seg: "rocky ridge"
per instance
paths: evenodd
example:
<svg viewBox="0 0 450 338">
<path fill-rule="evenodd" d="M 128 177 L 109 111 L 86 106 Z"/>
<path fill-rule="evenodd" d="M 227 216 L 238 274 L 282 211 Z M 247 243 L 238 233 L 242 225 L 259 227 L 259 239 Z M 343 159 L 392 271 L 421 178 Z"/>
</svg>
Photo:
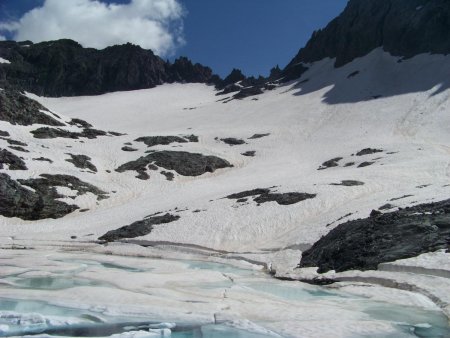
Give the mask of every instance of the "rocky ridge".
<svg viewBox="0 0 450 338">
<path fill-rule="evenodd" d="M 366 55 L 375 49 L 381 47 L 392 55 L 408 58 L 424 53 L 439 54 L 450 54 L 450 3 L 445 0 L 350 0 L 344 11 L 324 28 L 314 32 L 311 38 L 304 48 L 302 48 L 283 71 L 282 76 L 287 80 L 292 80 L 299 77 L 307 69 L 305 64 L 328 58 L 336 59 L 335 66 L 340 67 L 358 58 Z"/>
</svg>

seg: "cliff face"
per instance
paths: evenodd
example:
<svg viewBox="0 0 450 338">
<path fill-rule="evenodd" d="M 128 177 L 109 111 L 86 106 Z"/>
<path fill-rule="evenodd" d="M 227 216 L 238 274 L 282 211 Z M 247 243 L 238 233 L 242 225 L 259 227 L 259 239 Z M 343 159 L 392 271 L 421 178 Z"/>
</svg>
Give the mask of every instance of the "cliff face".
<svg viewBox="0 0 450 338">
<path fill-rule="evenodd" d="M 450 53 L 450 0 L 350 0 L 343 13 L 327 25 L 327 27 L 314 33 L 307 45 L 299 51 L 295 58 L 291 61 L 284 71 L 285 75 L 292 77 L 294 73 L 302 73 L 302 67 L 298 67 L 298 63 L 307 63 L 317 61 L 326 58 L 336 58 L 336 67 L 342 66 L 356 58 L 366 55 L 376 48 L 383 47 L 385 51 L 397 56 L 411 57 L 422 53 L 445 54 Z"/>
<path fill-rule="evenodd" d="M 188 58 L 181 58 L 172 63 L 166 62 L 152 52 L 131 44 L 110 47 L 100 50 L 84 48 L 76 42 L 71 40 L 59 40 L 34 44 L 27 42 L 20 43 L 9 41 L 0 43 L 0 56 L 11 62 L 10 64 L 0 64 L 0 87 L 12 87 L 16 89 L 25 90 L 39 95 L 52 96 L 68 96 L 93 95 L 116 91 L 150 88 L 163 83 L 178 82 L 193 82 L 210 83 L 218 80 L 213 75 L 211 69 L 198 64 L 193 64 Z"/>
</svg>

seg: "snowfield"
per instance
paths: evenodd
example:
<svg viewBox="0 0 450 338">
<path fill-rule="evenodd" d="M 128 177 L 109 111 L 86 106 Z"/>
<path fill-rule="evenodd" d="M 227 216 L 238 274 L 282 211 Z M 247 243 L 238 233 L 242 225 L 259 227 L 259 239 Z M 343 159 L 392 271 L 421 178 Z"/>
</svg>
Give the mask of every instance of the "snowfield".
<svg viewBox="0 0 450 338">
<path fill-rule="evenodd" d="M 279 276 L 296 277 L 315 272 L 295 269 L 301 258 L 301 252 L 342 222 L 368 216 L 372 210 L 391 202 L 395 208 L 450 198 L 450 92 L 449 88 L 450 56 L 420 55 L 403 61 L 380 50 L 375 51 L 338 69 L 334 69 L 334 60 L 327 59 L 313 64 L 298 82 L 283 85 L 261 95 L 225 103 L 212 87 L 201 84 L 167 84 L 150 89 L 86 97 L 48 98 L 27 94 L 68 122 L 72 118 L 81 118 L 101 130 L 125 133 L 120 136 L 101 136 L 94 139 L 35 139 L 31 133 L 37 126 L 19 126 L 0 121 L 0 130 L 8 131 L 12 139 L 27 143 L 28 153 L 11 151 L 24 158 L 29 171 L 0 170 L 15 178 L 25 179 L 47 173 L 73 175 L 107 192 L 110 198 L 99 201 L 93 193 L 63 198 L 65 202 L 78 205 L 84 212 L 76 211 L 62 218 L 33 221 L 0 217 L 0 244 L 2 248 L 27 247 L 47 251 L 67 249 L 122 255 L 160 256 L 174 258 L 192 254 L 244 260 L 273 267 Z M 444 290 L 450 290 L 448 253 L 440 252 L 397 264 L 381 271 L 343 273 L 342 290 L 381 301 L 393 301 L 389 292 L 396 292 L 402 305 L 443 311 L 450 317 L 450 299 Z M 274 301 L 259 312 L 256 306 L 229 304 L 230 309 L 282 336 L 299 337 L 335 336 L 340 337 L 374 335 L 382 331 L 386 338 L 392 327 L 367 326 L 365 332 L 357 322 L 334 322 L 326 332 L 323 323 L 306 327 L 298 323 L 298 316 L 304 315 L 298 304 Z M 234 166 L 195 177 L 181 176 L 174 172 L 173 182 L 157 171 L 148 170 L 149 180 L 139 180 L 135 171 L 115 172 L 120 165 L 146 155 L 147 150 L 183 151 L 218 156 Z M 150 234 L 132 239 L 134 244 L 94 244 L 95 240 L 106 233 L 159 212 L 181 216 L 176 222 L 155 225 Z M 269 188 L 278 193 L 295 192 L 313 194 L 317 196 L 288 206 L 272 202 L 257 204 L 251 196 L 244 202 L 224 197 L 256 188 Z M 199 142 L 177 143 L 148 147 L 135 139 L 144 136 L 184 136 L 192 134 L 199 137 Z M 69 153 L 87 155 L 98 169 L 96 173 L 80 169 L 68 162 Z M 397 273 L 404 266 L 428 267 L 445 271 L 440 276 L 429 274 L 422 269 L 412 269 Z M 273 319 L 273 323 L 260 324 L 288 305 L 291 317 Z M 397 278 L 411 286 L 407 291 L 391 290 L 374 284 L 393 287 Z M 340 157 L 337 166 L 318 171 L 323 162 Z M 231 146 L 222 142 L 224 138 L 242 139 L 246 144 Z M 383 152 L 359 156 L 355 153 L 365 148 L 379 149 Z M 25 297 L 21 291 L 15 294 L 4 288 L 0 297 Z M 356 186 L 334 185 L 347 179 L 364 183 Z M 167 302 L 167 313 L 174 312 L 180 304 Z M 130 152 L 121 150 L 125 143 L 138 150 Z M 51 159 L 52 163 L 31 160 L 41 156 Z M 136 244 L 154 245 L 157 249 L 137 248 Z M 135 302 L 133 297 L 123 295 L 124 304 Z M 11 255 L 11 265 L 15 265 L 21 256 Z M 235 302 L 246 293 L 236 289 Z M 61 302 L 67 301 L 68 293 L 60 291 Z M 254 303 L 258 297 L 251 293 L 247 300 Z M 246 151 L 255 151 L 255 157 L 243 156 Z M 359 282 L 371 283 L 371 292 Z M 255 134 L 270 134 L 260 138 L 250 138 Z M 201 308 L 210 315 L 217 310 Z M 78 132 L 76 126 L 63 128 Z M 107 281 L 115 276 L 102 276 Z M 188 276 L 180 272 L 181 280 Z"/>
</svg>

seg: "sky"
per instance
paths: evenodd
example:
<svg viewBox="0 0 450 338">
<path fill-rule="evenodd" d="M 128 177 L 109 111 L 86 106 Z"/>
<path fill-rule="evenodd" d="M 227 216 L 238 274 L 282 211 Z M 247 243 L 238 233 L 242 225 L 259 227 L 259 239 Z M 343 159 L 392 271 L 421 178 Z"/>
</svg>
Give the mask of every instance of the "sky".
<svg viewBox="0 0 450 338">
<path fill-rule="evenodd" d="M 284 67 L 306 43 L 314 30 L 322 28 L 345 8 L 347 0 L 96 0 L 0 0 L 0 39 L 30 40 L 37 42 L 63 38 L 72 38 L 86 47 L 103 48 L 110 45 L 130 42 L 152 50 L 163 58 L 172 60 L 180 56 L 186 56 L 195 61 L 212 68 L 214 72 L 224 77 L 234 68 L 239 68 L 247 75 L 268 75 L 270 69 L 276 65 Z"/>
</svg>

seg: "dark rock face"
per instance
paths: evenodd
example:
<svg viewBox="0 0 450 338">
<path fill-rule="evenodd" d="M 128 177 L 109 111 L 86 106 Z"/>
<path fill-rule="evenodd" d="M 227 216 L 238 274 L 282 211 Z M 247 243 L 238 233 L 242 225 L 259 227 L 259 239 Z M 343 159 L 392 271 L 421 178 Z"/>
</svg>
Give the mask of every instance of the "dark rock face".
<svg viewBox="0 0 450 338">
<path fill-rule="evenodd" d="M 223 138 L 225 139 L 221 139 L 221 141 L 231 146 L 241 145 L 245 144 L 245 141 L 241 139 L 231 138 Z"/>
<path fill-rule="evenodd" d="M 42 127 L 32 131 L 31 132 L 35 138 L 42 139 L 65 138 L 76 139 L 80 138 L 84 138 L 93 139 L 99 136 L 106 136 L 108 133 L 104 131 L 95 129 L 90 129 L 92 128 L 85 129 L 81 132 L 73 132 L 58 128 Z"/>
<path fill-rule="evenodd" d="M 378 209 L 381 210 L 389 210 L 395 208 L 395 206 L 389 203 L 388 203 L 386 204 L 385 204 L 379 207 Z"/>
<path fill-rule="evenodd" d="M 248 157 L 254 157 L 256 153 L 256 151 L 247 151 L 241 154 L 242 155 Z"/>
<path fill-rule="evenodd" d="M 238 193 L 232 194 L 228 196 L 226 196 L 226 198 L 231 199 L 239 199 L 256 196 L 259 195 L 266 194 L 270 193 L 270 189 L 264 188 L 256 188 L 258 189 L 248 190 L 250 191 L 245 191 Z"/>
<path fill-rule="evenodd" d="M 217 76 L 213 76 L 212 70 L 208 67 L 205 67 L 198 63 L 194 64 L 186 57 L 181 57 L 176 59 L 173 64 L 167 64 L 166 68 L 168 74 L 168 78 L 167 82 L 177 82 L 200 83 L 214 83 L 218 78 Z"/>
<path fill-rule="evenodd" d="M 25 143 L 20 141 L 10 139 L 6 139 L 6 141 L 9 142 L 7 143 L 11 145 L 22 146 L 29 146 Z"/>
<path fill-rule="evenodd" d="M 107 233 L 99 238 L 99 240 L 110 242 L 126 238 L 132 238 L 144 236 L 148 234 L 153 230 L 153 226 L 155 225 L 171 223 L 180 219 L 180 216 L 167 213 L 167 214 L 160 216 L 155 216 L 149 217 L 143 220 L 135 222 L 129 225 L 121 227 L 121 228 L 107 232 Z"/>
<path fill-rule="evenodd" d="M 22 147 L 18 146 L 9 146 L 9 148 L 17 151 L 24 152 L 29 152 L 29 151 Z"/>
<path fill-rule="evenodd" d="M 333 183 L 330 185 L 341 186 L 348 186 L 346 187 L 355 186 L 360 186 L 364 185 L 364 182 L 353 180 L 344 180 L 340 182 L 342 183 Z"/>
<path fill-rule="evenodd" d="M 89 192 L 97 196 L 97 200 L 107 199 L 108 197 L 107 193 L 88 183 L 84 182 L 73 176 L 67 175 L 59 175 L 41 174 L 39 178 L 23 180 L 17 180 L 20 184 L 28 186 L 34 189 L 39 194 L 47 198 L 57 199 L 65 197 L 57 192 L 56 187 L 67 187 L 73 190 L 77 191 L 78 196 L 83 195 Z"/>
<path fill-rule="evenodd" d="M 260 188 L 251 190 L 233 194 L 225 197 L 231 199 L 235 199 L 238 201 L 247 201 L 247 197 L 253 197 L 254 202 L 260 204 L 270 202 L 276 202 L 280 205 L 288 205 L 295 204 L 304 200 L 309 199 L 316 197 L 316 194 L 299 193 L 295 192 L 283 193 L 271 193 L 270 189 L 264 188 Z"/>
<path fill-rule="evenodd" d="M 25 163 L 22 159 L 5 149 L 0 149 L 0 169 L 4 169 L 4 165 L 8 165 L 8 169 L 11 170 L 25 170 L 29 169 L 27 168 Z"/>
<path fill-rule="evenodd" d="M 383 47 L 385 51 L 397 56 L 411 57 L 423 53 L 446 54 L 450 53 L 450 3 L 445 0 L 351 0 L 342 14 L 328 24 L 326 28 L 315 32 L 307 44 L 290 63 L 284 71 L 288 70 L 300 62 L 307 63 L 317 61 L 327 57 L 336 59 L 336 67 L 341 66 L 367 54 L 376 48 Z"/>
<path fill-rule="evenodd" d="M 22 47 L 20 43 L 10 41 L 0 42 L 0 56 L 9 60 L 12 64 L 0 65 L 0 88 L 11 87 L 44 96 L 68 96 L 95 95 L 108 92 L 151 88 L 163 83 L 178 82 L 191 82 L 212 83 L 221 79 L 217 76 L 213 76 L 211 69 L 198 64 L 192 64 L 187 58 L 180 58 L 172 64 L 163 60 L 152 52 L 131 44 L 110 47 L 100 50 L 85 48 L 73 40 L 60 40 L 34 44 L 30 43 L 30 47 Z"/>
<path fill-rule="evenodd" d="M 190 142 L 194 142 L 195 143 L 199 142 L 199 137 L 195 135 L 191 134 L 192 135 L 184 135 L 183 138 L 184 138 Z"/>
<path fill-rule="evenodd" d="M 168 181 L 172 181 L 174 178 L 174 174 L 170 172 L 165 171 L 161 171 L 161 174 L 165 176 Z"/>
<path fill-rule="evenodd" d="M 316 194 L 301 193 L 295 192 L 291 192 L 287 193 L 273 193 L 263 194 L 253 200 L 259 204 L 270 202 L 275 202 L 281 205 L 289 205 L 298 203 L 305 200 L 315 198 Z"/>
<path fill-rule="evenodd" d="M 217 96 L 221 95 L 225 95 L 231 93 L 240 91 L 242 88 L 242 86 L 235 84 L 229 84 L 222 90 L 216 94 Z"/>
<path fill-rule="evenodd" d="M 246 80 L 246 76 L 242 74 L 242 71 L 238 69 L 233 69 L 230 74 L 217 85 L 216 86 L 217 89 L 222 90 L 226 88 L 228 86 L 233 85 L 244 80 Z"/>
<path fill-rule="evenodd" d="M 97 173 L 97 169 L 95 165 L 91 162 L 91 158 L 85 155 L 81 155 L 67 154 L 71 156 L 71 159 L 67 159 L 66 161 L 71 163 L 75 165 L 75 167 L 83 169 L 87 169 Z"/>
<path fill-rule="evenodd" d="M 358 165 L 358 168 L 361 168 L 373 165 L 375 162 L 371 162 L 365 161 Z"/>
<path fill-rule="evenodd" d="M 450 248 L 450 199 L 439 203 L 424 204 L 384 214 L 374 212 L 369 218 L 351 221 L 340 225 L 313 245 L 313 247 L 303 253 L 300 267 L 309 267 L 318 266 L 321 273 L 331 270 L 344 271 L 353 269 L 364 270 L 377 269 L 378 264 L 417 256 L 427 252 Z"/>
<path fill-rule="evenodd" d="M 220 158 L 213 156 L 207 156 L 196 153 L 173 151 L 160 151 L 151 153 L 134 161 L 129 162 L 122 165 L 115 170 L 118 172 L 133 171 L 137 171 L 139 174 L 138 178 L 143 179 L 148 179 L 149 177 L 146 171 L 149 165 L 156 165 L 157 167 L 161 167 L 167 170 L 172 170 L 183 176 L 198 176 L 208 172 L 213 172 L 218 169 L 226 168 L 232 166 L 229 162 Z"/>
<path fill-rule="evenodd" d="M 63 202 L 57 200 L 52 196 L 38 192 L 34 192 L 25 188 L 15 181 L 10 178 L 7 174 L 0 173 L 0 215 L 7 217 L 17 217 L 26 220 L 35 220 L 47 218 L 60 218 L 77 209 L 78 207 L 74 205 L 69 205 Z"/>
<path fill-rule="evenodd" d="M 244 88 L 239 91 L 239 92 L 232 97 L 235 99 L 243 99 L 247 97 L 263 94 L 263 93 L 262 89 L 258 86 L 254 86 L 252 87 Z"/>
<path fill-rule="evenodd" d="M 172 143 L 187 143 L 188 141 L 184 138 L 177 136 L 150 136 L 148 137 L 141 137 L 135 140 L 137 142 L 141 142 L 145 143 L 148 147 L 152 147 L 158 145 L 168 145 Z"/>
<path fill-rule="evenodd" d="M 34 161 L 45 161 L 51 163 L 52 163 L 54 162 L 50 159 L 44 157 L 40 157 L 38 158 L 33 158 Z"/>
<path fill-rule="evenodd" d="M 339 162 L 344 158 L 341 157 L 337 157 L 324 162 L 325 163 L 322 163 L 321 167 L 318 168 L 318 170 L 323 170 L 325 169 L 339 166 Z"/>
<path fill-rule="evenodd" d="M 131 152 L 137 151 L 138 149 L 133 148 L 129 146 L 125 146 L 121 148 L 122 151 Z"/>
<path fill-rule="evenodd" d="M 0 137 L 8 137 L 11 135 L 6 131 L 4 131 L 0 130 Z"/>
<path fill-rule="evenodd" d="M 69 123 L 70 125 L 74 125 L 81 128 L 92 128 L 93 126 L 89 123 L 81 119 L 75 118 L 73 118 Z"/>
<path fill-rule="evenodd" d="M 362 156 L 372 154 L 383 152 L 383 150 L 371 148 L 366 148 L 356 153 L 356 156 Z"/>
<path fill-rule="evenodd" d="M 257 139 L 269 136 L 271 134 L 269 133 L 265 133 L 263 134 L 255 134 L 252 136 L 247 139 Z"/>
<path fill-rule="evenodd" d="M 24 125 L 41 124 L 53 126 L 64 126 L 64 124 L 44 113 L 40 110 L 48 111 L 44 106 L 20 93 L 21 92 L 10 90 L 0 90 L 0 120 L 8 122 L 15 125 Z M 1 66 L 0 68 L 0 76 L 1 74 Z"/>
</svg>

